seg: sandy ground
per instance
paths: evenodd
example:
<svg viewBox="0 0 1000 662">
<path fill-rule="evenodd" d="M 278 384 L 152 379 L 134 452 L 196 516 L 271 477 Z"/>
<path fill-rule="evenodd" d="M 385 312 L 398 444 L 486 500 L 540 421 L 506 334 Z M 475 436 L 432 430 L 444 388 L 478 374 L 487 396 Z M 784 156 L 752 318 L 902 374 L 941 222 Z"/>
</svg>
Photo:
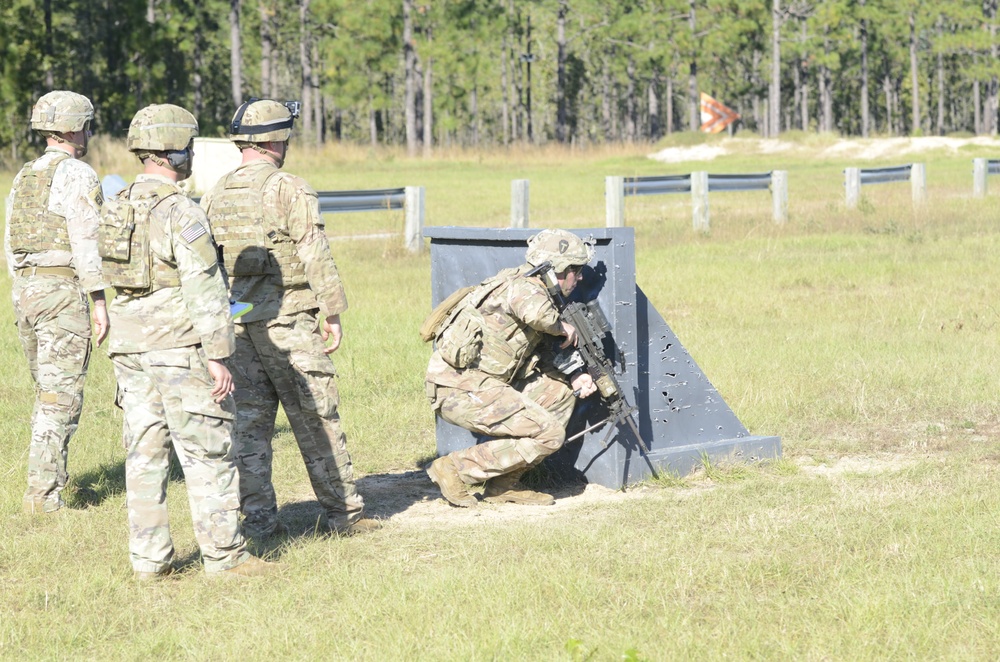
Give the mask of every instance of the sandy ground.
<svg viewBox="0 0 1000 662">
<path fill-rule="evenodd" d="M 493 504 L 482 501 L 474 508 L 458 508 L 449 504 L 422 470 L 367 475 L 358 480 L 358 488 L 366 502 L 366 515 L 381 520 L 387 527 L 400 528 L 418 527 L 422 529 L 479 526 L 490 523 L 559 521 L 601 506 L 635 500 L 650 502 L 697 498 L 716 487 L 702 475 L 695 474 L 687 479 L 684 487 L 663 487 L 655 485 L 639 485 L 623 490 L 614 490 L 595 484 L 566 484 L 549 490 L 557 500 L 553 506 L 524 506 L 513 504 Z M 809 457 L 794 458 L 803 474 L 817 479 L 834 480 L 845 474 L 860 474 L 899 470 L 923 458 L 892 455 L 881 457 L 842 457 L 831 463 L 814 461 Z M 280 517 L 293 532 L 304 533 L 320 515 L 320 508 L 306 485 L 299 494 L 289 495 L 290 500 L 281 507 Z"/>
<path fill-rule="evenodd" d="M 783 141 L 779 139 L 728 138 L 716 143 L 682 147 L 671 147 L 649 155 L 651 159 L 666 163 L 681 163 L 691 161 L 710 161 L 720 156 L 736 153 L 741 154 L 758 154 L 793 153 L 810 154 L 820 159 L 853 159 L 864 161 L 905 156 L 933 150 L 943 150 L 949 153 L 957 153 L 960 148 L 971 145 L 1000 150 L 1000 139 L 986 136 L 971 138 L 929 137 L 862 139 L 838 139 L 827 145 L 818 145 L 809 141 L 797 142 Z"/>
</svg>

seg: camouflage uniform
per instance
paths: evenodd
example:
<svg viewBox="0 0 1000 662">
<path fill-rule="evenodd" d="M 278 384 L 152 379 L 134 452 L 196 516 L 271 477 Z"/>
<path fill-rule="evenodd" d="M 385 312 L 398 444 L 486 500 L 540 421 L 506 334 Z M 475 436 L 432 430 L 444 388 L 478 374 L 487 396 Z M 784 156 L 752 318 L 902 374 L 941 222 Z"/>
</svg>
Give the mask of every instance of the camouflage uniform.
<svg viewBox="0 0 1000 662">
<path fill-rule="evenodd" d="M 344 312 L 348 305 L 319 212 L 317 193 L 300 178 L 281 171 L 268 161 L 254 161 L 225 176 L 202 200 L 227 267 L 231 299 L 253 304 L 253 310 L 236 320 L 236 349 L 232 366 L 238 415 L 234 441 L 240 474 L 241 505 L 247 530 L 263 537 L 278 528 L 276 497 L 271 478 L 273 429 L 279 401 L 285 411 L 303 457 L 314 492 L 333 529 L 344 530 L 362 517 L 363 501 L 356 489 L 351 459 L 338 414 L 339 401 L 334 364 L 324 352 L 324 343 L 317 330 L 322 318 Z M 260 199 L 251 205 L 240 201 Z"/>
<path fill-rule="evenodd" d="M 6 205 L 5 249 L 19 336 L 36 389 L 28 467 L 28 487 L 24 497 L 26 509 L 49 512 L 62 508 L 61 490 L 66 486 L 68 443 L 78 424 L 83 404 L 84 383 L 90 356 L 91 322 L 87 293 L 104 290 L 97 247 L 97 232 L 101 199 L 100 183 L 92 167 L 51 146 L 40 158 L 27 164 L 15 178 Z M 51 223 L 38 220 L 42 210 Z"/>
<path fill-rule="evenodd" d="M 229 358 L 234 348 L 233 328 L 224 281 L 216 260 L 216 248 L 203 212 L 170 179 L 146 173 L 105 207 L 105 223 L 111 204 L 123 199 L 141 202 L 155 196 L 158 200 L 145 219 L 135 216 L 136 233 L 148 229 L 148 256 L 153 285 L 142 290 L 118 286 L 112 270 L 107 275 L 117 292 L 108 309 L 113 324 L 109 344 L 131 441 L 126 462 L 127 499 L 132 566 L 137 573 L 161 573 L 169 570 L 173 554 L 165 501 L 171 445 L 178 456 L 185 478 L 196 536 L 208 573 L 237 567 L 250 557 L 239 524 L 238 472 L 232 457 L 232 427 L 236 409 L 231 397 L 218 404 L 212 398 L 213 381 L 205 362 Z M 132 248 L 130 266 L 143 261 L 142 250 Z"/>
<path fill-rule="evenodd" d="M 480 483 L 504 474 L 519 473 L 537 464 L 562 446 L 576 399 L 566 376 L 551 368 L 549 347 L 563 332 L 558 313 L 540 280 L 522 276 L 533 267 L 525 265 L 515 270 L 508 270 L 498 275 L 499 284 L 478 307 L 483 319 L 481 354 L 468 368 L 457 369 L 448 364 L 437 349 L 431 357 L 426 376 L 426 390 L 433 410 L 446 421 L 494 439 L 449 454 L 462 481 L 467 484 Z"/>
</svg>

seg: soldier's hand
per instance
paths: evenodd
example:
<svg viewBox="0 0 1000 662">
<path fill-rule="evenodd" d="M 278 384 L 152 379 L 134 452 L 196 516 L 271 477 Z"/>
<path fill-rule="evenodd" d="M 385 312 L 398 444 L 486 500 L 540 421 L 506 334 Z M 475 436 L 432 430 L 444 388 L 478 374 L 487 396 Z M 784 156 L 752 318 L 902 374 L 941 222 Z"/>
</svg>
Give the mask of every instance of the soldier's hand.
<svg viewBox="0 0 1000 662">
<path fill-rule="evenodd" d="M 587 372 L 583 372 L 572 379 L 571 384 L 575 394 L 581 398 L 585 398 L 596 392 L 597 388 L 591 375 Z"/>
<path fill-rule="evenodd" d="M 217 403 L 221 403 L 235 390 L 231 373 L 222 362 L 214 360 L 208 360 L 207 365 L 210 376 L 213 378 L 215 385 L 211 393 Z"/>
<path fill-rule="evenodd" d="M 340 346 L 342 339 L 342 329 L 339 314 L 327 316 L 323 321 L 321 325 L 321 335 L 324 342 L 330 339 L 330 345 L 324 349 L 324 354 L 330 354 L 336 351 Z"/>
<path fill-rule="evenodd" d="M 110 324 L 105 301 L 103 299 L 94 301 L 91 313 L 92 321 L 96 335 L 96 343 L 98 348 L 106 338 L 110 328 Z"/>
<path fill-rule="evenodd" d="M 565 348 L 571 345 L 576 347 L 578 340 L 577 331 L 575 327 L 563 321 L 561 323 L 566 339 L 560 346 L 560 348 Z"/>
</svg>

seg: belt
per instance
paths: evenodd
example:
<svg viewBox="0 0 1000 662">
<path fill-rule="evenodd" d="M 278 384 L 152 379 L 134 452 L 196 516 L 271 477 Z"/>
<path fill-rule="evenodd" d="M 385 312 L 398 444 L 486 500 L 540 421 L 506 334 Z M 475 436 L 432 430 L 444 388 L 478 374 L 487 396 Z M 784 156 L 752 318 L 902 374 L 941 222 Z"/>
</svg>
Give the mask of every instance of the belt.
<svg viewBox="0 0 1000 662">
<path fill-rule="evenodd" d="M 19 277 L 25 277 L 39 275 L 46 275 L 59 276 L 74 279 L 78 278 L 74 268 L 62 266 L 64 267 L 27 267 L 16 269 L 15 274 Z"/>
</svg>

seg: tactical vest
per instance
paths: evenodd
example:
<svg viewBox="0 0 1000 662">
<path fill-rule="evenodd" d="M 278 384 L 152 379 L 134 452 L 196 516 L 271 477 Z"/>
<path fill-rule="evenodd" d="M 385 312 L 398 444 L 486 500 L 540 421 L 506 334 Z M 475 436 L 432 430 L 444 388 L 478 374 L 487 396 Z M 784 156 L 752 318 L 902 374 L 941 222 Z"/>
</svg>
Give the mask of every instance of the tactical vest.
<svg viewBox="0 0 1000 662">
<path fill-rule="evenodd" d="M 530 371 L 531 353 L 544 335 L 522 322 L 508 315 L 483 315 L 481 308 L 492 295 L 507 286 L 520 276 L 515 269 L 508 269 L 483 282 L 471 292 L 456 306 L 436 338 L 436 348 L 447 364 L 459 369 L 476 369 L 508 382 L 520 374 L 525 374 Z"/>
<path fill-rule="evenodd" d="M 175 265 L 168 263 L 152 252 L 150 245 L 150 215 L 154 207 L 171 196 L 179 193 L 176 187 L 163 182 L 141 197 L 133 199 L 131 195 L 133 184 L 105 202 L 98 234 L 98 250 L 102 260 L 102 271 L 109 284 L 118 290 L 133 295 L 142 295 L 166 288 L 179 286 L 180 282 Z"/>
<path fill-rule="evenodd" d="M 273 275 L 280 276 L 282 285 L 287 287 L 307 284 L 305 266 L 298 255 L 295 243 L 289 235 L 287 226 L 273 208 L 264 206 L 264 192 L 271 177 L 281 171 L 271 166 L 262 168 L 240 168 L 225 177 L 222 190 L 212 197 L 209 220 L 215 240 L 219 247 L 226 270 L 230 277 Z"/>
<path fill-rule="evenodd" d="M 10 243 L 12 253 L 35 253 L 48 250 L 71 250 L 66 222 L 66 218 L 48 210 L 52 184 L 56 169 L 65 160 L 71 158 L 69 154 L 60 151 L 43 170 L 35 170 L 32 166 L 37 160 L 27 163 L 21 171 L 19 183 L 13 199 L 13 207 L 8 222 L 10 226 Z"/>
</svg>

